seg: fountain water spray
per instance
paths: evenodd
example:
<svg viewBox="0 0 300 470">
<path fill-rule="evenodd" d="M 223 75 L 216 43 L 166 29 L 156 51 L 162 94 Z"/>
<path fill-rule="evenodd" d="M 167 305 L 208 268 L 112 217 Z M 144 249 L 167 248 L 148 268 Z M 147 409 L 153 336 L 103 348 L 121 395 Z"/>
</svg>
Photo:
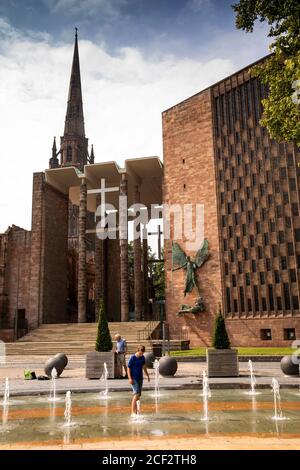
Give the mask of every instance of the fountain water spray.
<svg viewBox="0 0 300 470">
<path fill-rule="evenodd" d="M 56 368 L 53 368 L 51 372 L 51 384 L 49 400 L 50 401 L 54 402 L 59 400 L 60 399 L 56 397 L 56 386 L 57 372 Z"/>
<path fill-rule="evenodd" d="M 159 385 L 159 362 L 156 358 L 153 365 L 153 366 L 155 373 L 155 390 L 154 397 L 157 398 L 160 396 Z"/>
<path fill-rule="evenodd" d="M 137 416 L 140 416 L 141 414 L 141 408 L 140 401 L 139 399 L 136 403 L 137 409 Z"/>
<path fill-rule="evenodd" d="M 104 390 L 100 392 L 100 397 L 104 399 L 107 399 L 108 397 L 108 371 L 106 362 L 104 362 L 104 370 L 100 380 L 103 380 L 104 382 Z"/>
<path fill-rule="evenodd" d="M 204 369 L 203 371 L 203 387 L 202 391 L 203 403 L 203 416 L 202 420 L 204 421 L 208 421 L 209 420 L 208 409 L 208 400 L 211 396 L 211 392 L 210 390 L 208 378 Z"/>
<path fill-rule="evenodd" d="M 9 406 L 7 403 L 7 405 L 3 405 L 2 418 L 2 427 L 5 428 L 6 428 L 8 420 L 8 416 Z"/>
<path fill-rule="evenodd" d="M 72 406 L 71 393 L 71 391 L 67 391 L 65 401 L 65 413 L 64 411 L 65 425 L 66 427 L 70 427 L 71 425 Z"/>
<path fill-rule="evenodd" d="M 274 397 L 274 414 L 273 419 L 276 420 L 282 420 L 286 419 L 283 415 L 281 407 L 280 387 L 279 383 L 278 383 L 277 379 L 273 378 L 272 381 L 271 388 L 272 386 Z"/>
<path fill-rule="evenodd" d="M 9 403 L 9 398 L 10 394 L 9 387 L 9 380 L 7 377 L 5 380 L 5 387 L 3 400 L 2 404 L 3 406 L 7 406 Z"/>
<path fill-rule="evenodd" d="M 250 378 L 251 390 L 248 392 L 247 393 L 251 395 L 256 395 L 260 393 L 255 390 L 256 384 L 256 380 L 253 369 L 253 364 L 251 360 L 248 361 L 248 362 L 250 374 Z"/>
<path fill-rule="evenodd" d="M 141 413 L 141 404 L 140 400 L 137 400 L 136 405 L 136 414 L 133 414 L 131 417 L 132 421 L 136 423 L 141 423 L 145 422 L 145 418 L 144 417 Z"/>
</svg>

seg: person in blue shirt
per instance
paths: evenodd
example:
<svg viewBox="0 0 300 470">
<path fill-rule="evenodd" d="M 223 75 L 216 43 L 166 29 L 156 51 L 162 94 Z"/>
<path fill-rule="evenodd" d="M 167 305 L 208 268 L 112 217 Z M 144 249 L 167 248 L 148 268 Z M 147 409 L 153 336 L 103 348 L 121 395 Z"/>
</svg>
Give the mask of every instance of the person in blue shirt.
<svg viewBox="0 0 300 470">
<path fill-rule="evenodd" d="M 145 362 L 144 351 L 145 353 L 145 348 L 143 345 L 139 345 L 135 354 L 130 357 L 127 367 L 129 382 L 132 387 L 133 395 L 131 409 L 132 407 L 132 414 L 137 415 L 137 402 L 140 398 L 142 392 L 143 382 L 143 370 L 146 375 L 149 383 L 150 379 Z"/>
</svg>

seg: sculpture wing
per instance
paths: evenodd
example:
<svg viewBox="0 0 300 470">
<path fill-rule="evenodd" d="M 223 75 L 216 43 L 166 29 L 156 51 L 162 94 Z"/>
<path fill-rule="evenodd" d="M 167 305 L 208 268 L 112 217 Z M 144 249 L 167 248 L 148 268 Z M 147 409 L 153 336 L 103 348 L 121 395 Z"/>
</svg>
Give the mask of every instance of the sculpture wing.
<svg viewBox="0 0 300 470">
<path fill-rule="evenodd" d="M 173 242 L 172 247 L 172 267 L 173 271 L 175 269 L 185 268 L 187 264 L 186 256 L 185 254 L 177 242 Z"/>
<path fill-rule="evenodd" d="M 205 238 L 201 246 L 196 255 L 196 257 L 195 262 L 198 267 L 201 267 L 208 258 L 209 258 L 210 254 L 208 250 L 208 240 L 206 239 Z"/>
</svg>

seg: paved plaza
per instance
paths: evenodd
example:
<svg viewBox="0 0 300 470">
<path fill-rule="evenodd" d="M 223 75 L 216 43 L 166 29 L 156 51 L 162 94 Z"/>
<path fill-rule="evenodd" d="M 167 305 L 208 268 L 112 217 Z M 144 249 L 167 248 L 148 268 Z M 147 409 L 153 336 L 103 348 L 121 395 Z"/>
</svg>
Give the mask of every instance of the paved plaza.
<svg viewBox="0 0 300 470">
<path fill-rule="evenodd" d="M 44 375 L 43 366 L 46 358 L 33 357 L 23 358 L 21 362 L 16 363 L 12 362 L 6 365 L 0 365 L 0 393 L 3 393 L 4 387 L 4 380 L 7 376 L 10 380 L 10 392 L 11 396 L 17 396 L 33 394 L 41 394 L 49 392 L 49 381 L 31 380 L 24 380 L 24 369 L 34 370 L 37 376 Z M 100 390 L 102 385 L 99 380 L 89 380 L 85 378 L 85 364 L 84 359 L 73 359 L 71 358 L 68 365 L 57 382 L 57 389 L 58 393 L 64 393 L 69 390 L 73 392 L 92 392 Z M 202 380 L 202 373 L 206 366 L 206 362 L 178 362 L 178 369 L 175 377 L 160 377 L 160 384 L 161 388 L 201 388 Z M 254 362 L 254 367 L 257 383 L 257 387 L 271 387 L 271 382 L 273 377 L 277 379 L 281 387 L 300 387 L 300 377 L 290 376 L 285 376 L 280 369 L 280 362 L 273 362 Z M 210 378 L 210 384 L 211 388 L 246 388 L 250 386 L 249 370 L 247 362 L 240 362 L 240 376 L 229 378 Z M 114 379 L 109 381 L 109 390 L 126 391 L 130 392 L 130 386 L 127 380 Z M 144 382 L 144 389 L 150 389 L 154 387 L 154 374 L 153 370 L 149 369 L 150 377 L 150 383 Z"/>
<path fill-rule="evenodd" d="M 300 435 L 294 430 L 266 436 L 265 432 L 249 433 L 242 431 L 245 418 L 241 418 L 240 423 L 236 422 L 234 432 L 227 433 L 223 430 L 197 434 L 183 431 L 160 436 L 137 434 L 102 436 L 97 438 L 92 435 L 79 436 L 66 443 L 64 440 L 48 436 L 47 440 L 37 439 L 32 440 L 30 435 L 22 441 L 4 440 L 0 445 L 0 450 L 9 449 L 60 449 L 73 450 L 77 449 L 112 450 L 166 450 L 233 449 L 300 449 Z M 50 381 L 23 380 L 24 369 L 34 370 L 37 376 L 44 375 L 43 367 L 46 357 L 29 356 L 22 358 L 9 357 L 10 363 L 0 366 L 0 396 L 4 391 L 5 378 L 9 377 L 10 397 L 49 395 Z M 75 400 L 74 407 L 74 414 L 79 416 L 84 410 L 76 405 L 76 394 L 82 392 L 100 392 L 103 388 L 103 382 L 99 380 L 89 380 L 85 378 L 85 362 L 83 357 L 70 357 L 68 366 L 57 381 L 57 394 L 64 394 L 70 389 Z M 160 390 L 178 390 L 178 395 L 186 393 L 186 397 L 202 387 L 202 373 L 206 366 L 206 362 L 178 362 L 178 369 L 175 377 L 160 377 Z M 271 382 L 273 377 L 277 379 L 282 389 L 291 389 L 287 393 L 295 395 L 291 403 L 285 406 L 296 411 L 300 408 L 300 400 L 297 396 L 300 385 L 300 377 L 287 377 L 281 372 L 280 362 L 253 362 L 258 388 L 271 390 Z M 250 389 L 248 362 L 240 362 L 240 376 L 235 378 L 210 378 L 210 387 L 216 394 L 223 393 L 220 389 Z M 115 379 L 108 382 L 110 393 L 128 392 L 128 404 L 125 396 L 118 412 L 115 403 L 111 412 L 130 416 L 131 389 L 127 380 Z M 45 417 L 48 411 L 39 408 L 35 411 L 26 410 L 12 411 L 11 419 L 25 420 L 24 425 L 33 413 L 38 413 L 37 419 Z M 178 405 L 178 409 L 183 406 L 186 413 L 199 413 L 202 401 L 199 394 L 199 399 Z M 104 412 L 97 404 L 85 407 L 86 416 L 92 420 Z M 231 405 L 217 398 L 211 405 L 215 412 L 229 410 Z M 251 400 L 243 404 L 234 401 L 232 405 L 244 413 L 252 407 Z M 144 382 L 145 392 L 154 388 L 154 371 L 150 369 L 150 383 Z M 268 403 L 264 400 L 259 406 L 269 414 L 272 412 L 272 402 Z M 153 412 L 153 405 L 146 401 L 144 407 L 146 415 Z M 171 391 L 170 403 L 166 402 L 163 406 L 171 409 L 175 397 Z M 63 416 L 63 405 L 59 404 L 56 416 Z"/>
</svg>

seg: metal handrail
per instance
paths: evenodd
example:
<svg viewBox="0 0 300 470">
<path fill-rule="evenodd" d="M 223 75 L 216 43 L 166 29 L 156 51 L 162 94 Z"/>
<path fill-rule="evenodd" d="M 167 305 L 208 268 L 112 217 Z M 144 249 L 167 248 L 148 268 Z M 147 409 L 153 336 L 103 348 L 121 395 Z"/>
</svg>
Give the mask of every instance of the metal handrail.
<svg viewBox="0 0 300 470">
<path fill-rule="evenodd" d="M 186 329 L 182 330 L 184 329 L 179 330 L 179 332 L 176 330 L 175 334 L 173 331 L 171 333 L 170 330 L 169 323 L 165 322 L 164 321 L 167 334 L 167 338 L 169 341 L 171 336 L 173 338 L 171 339 L 178 340 L 186 341 L 189 339 L 188 332 Z"/>
<path fill-rule="evenodd" d="M 153 341 L 152 334 L 154 327 L 157 322 L 153 320 L 150 320 L 147 324 L 144 329 L 140 330 L 138 330 L 138 341 L 146 340 L 150 341 L 151 344 L 151 346 Z"/>
<path fill-rule="evenodd" d="M 149 340 L 152 347 L 154 339 L 153 337 L 152 339 L 152 335 L 156 321 L 152 320 L 147 323 L 147 324 L 144 329 L 138 331 L 138 341 L 140 342 L 144 340 Z M 189 339 L 188 331 L 186 330 L 182 330 L 182 329 L 178 332 L 174 333 L 170 333 L 169 323 L 165 322 L 163 322 L 165 326 L 165 339 L 170 342 L 170 336 L 171 336 L 173 340 L 186 341 L 190 340 Z"/>
</svg>

